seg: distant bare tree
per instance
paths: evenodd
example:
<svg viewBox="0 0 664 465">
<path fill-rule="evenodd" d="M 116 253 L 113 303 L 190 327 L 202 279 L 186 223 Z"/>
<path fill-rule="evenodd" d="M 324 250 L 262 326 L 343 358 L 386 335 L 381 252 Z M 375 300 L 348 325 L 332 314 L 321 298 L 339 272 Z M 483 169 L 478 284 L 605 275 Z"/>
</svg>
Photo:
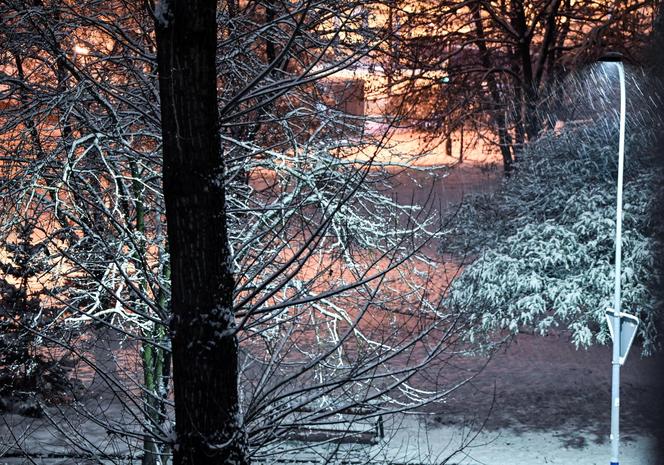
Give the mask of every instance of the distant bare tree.
<svg viewBox="0 0 664 465">
<path fill-rule="evenodd" d="M 390 16 L 399 26 L 389 41 L 390 46 L 382 47 L 378 59 L 392 69 L 402 71 L 393 76 L 390 83 L 397 95 L 405 97 L 409 103 L 402 108 L 420 108 L 415 117 L 428 121 L 428 127 L 447 132 L 468 125 L 482 135 L 489 127 L 494 142 L 500 151 L 505 171 L 510 172 L 515 152 L 528 140 L 533 140 L 547 122 L 541 118 L 539 106 L 549 87 L 567 72 L 594 60 L 606 50 L 620 51 L 633 60 L 646 42 L 658 2 L 651 0 L 633 0 L 622 2 L 585 2 L 566 0 L 545 0 L 530 2 L 512 0 L 459 2 L 442 0 L 433 2 L 391 2 Z M 416 87 L 407 83 L 417 81 Z"/>
</svg>

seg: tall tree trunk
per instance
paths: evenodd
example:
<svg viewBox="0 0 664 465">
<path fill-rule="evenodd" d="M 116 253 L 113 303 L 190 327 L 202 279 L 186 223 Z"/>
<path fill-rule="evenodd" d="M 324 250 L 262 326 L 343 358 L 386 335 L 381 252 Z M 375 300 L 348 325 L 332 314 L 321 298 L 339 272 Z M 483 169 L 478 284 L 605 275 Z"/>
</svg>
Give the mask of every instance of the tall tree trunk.
<svg viewBox="0 0 664 465">
<path fill-rule="evenodd" d="M 523 97 L 525 97 L 525 130 L 529 141 L 535 140 L 540 128 L 537 113 L 538 92 L 534 77 L 531 53 L 531 37 L 528 33 L 528 27 L 526 17 L 524 2 L 520 0 L 511 2 L 512 14 L 513 19 L 512 24 L 518 36 L 516 50 L 521 72 L 521 80 L 520 84 L 523 90 Z"/>
<path fill-rule="evenodd" d="M 238 400 L 238 342 L 234 331 L 232 259 L 229 254 L 225 206 L 224 165 L 219 139 L 215 59 L 216 51 L 216 0 L 161 0 L 156 10 L 157 54 L 160 90 L 164 162 L 163 185 L 167 218 L 167 230 L 171 264 L 172 341 L 174 393 L 177 437 L 174 447 L 174 464 L 247 464 L 248 456 L 242 418 Z"/>
<path fill-rule="evenodd" d="M 460 139 L 459 154 L 459 158 L 458 156 L 459 163 L 462 163 L 464 159 L 464 127 L 463 123 L 460 127 Z"/>
<path fill-rule="evenodd" d="M 512 145 L 512 141 L 507 127 L 507 123 L 499 89 L 493 74 L 493 66 L 491 60 L 491 54 L 486 45 L 486 37 L 480 11 L 481 2 L 475 2 L 471 5 L 475 31 L 477 35 L 477 41 L 476 45 L 480 53 L 480 57 L 482 64 L 486 71 L 486 80 L 489 88 L 489 92 L 492 102 L 492 117 L 497 131 L 500 151 L 502 156 L 504 172 L 508 177 L 511 174 L 513 166 Z"/>
</svg>

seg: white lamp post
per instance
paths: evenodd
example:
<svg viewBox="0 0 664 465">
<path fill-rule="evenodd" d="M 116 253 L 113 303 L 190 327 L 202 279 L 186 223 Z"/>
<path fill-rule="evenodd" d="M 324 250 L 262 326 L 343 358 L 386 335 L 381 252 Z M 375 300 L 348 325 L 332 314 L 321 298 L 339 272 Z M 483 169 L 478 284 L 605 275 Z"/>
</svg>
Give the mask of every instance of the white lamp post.
<svg viewBox="0 0 664 465">
<path fill-rule="evenodd" d="M 615 261 L 614 307 L 612 311 L 607 312 L 607 317 L 613 341 L 612 364 L 611 424 L 611 465 L 619 465 L 619 417 L 620 395 L 619 387 L 620 379 L 620 368 L 626 357 L 634 337 L 638 323 L 638 319 L 631 315 L 621 312 L 621 268 L 622 234 L 622 208 L 625 134 L 626 100 L 624 68 L 621 55 L 612 53 L 606 55 L 600 59 L 607 66 L 615 66 L 618 70 L 620 89 L 620 110 L 617 189 L 616 214 Z"/>
</svg>

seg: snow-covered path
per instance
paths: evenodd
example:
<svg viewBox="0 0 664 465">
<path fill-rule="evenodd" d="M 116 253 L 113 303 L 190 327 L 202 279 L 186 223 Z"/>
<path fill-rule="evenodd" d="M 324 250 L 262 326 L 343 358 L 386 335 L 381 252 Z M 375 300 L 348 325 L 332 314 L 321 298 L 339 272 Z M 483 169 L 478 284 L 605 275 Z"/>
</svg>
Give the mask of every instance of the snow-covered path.
<svg viewBox="0 0 664 465">
<path fill-rule="evenodd" d="M 570 430 L 537 431 L 518 433 L 509 429 L 493 431 L 485 431 L 476 436 L 471 444 L 462 451 L 453 456 L 448 463 L 462 465 L 530 465 L 547 464 L 606 465 L 609 460 L 609 452 L 608 443 L 587 442 L 582 446 L 570 443 L 565 437 L 574 434 L 583 435 L 584 431 Z M 457 427 L 447 426 L 427 430 L 428 444 L 417 444 L 410 440 L 409 455 L 396 450 L 396 461 L 403 463 L 438 463 L 452 452 L 462 442 L 462 433 Z M 632 465 L 647 465 L 656 463 L 656 440 L 650 435 L 637 435 L 623 445 L 621 463 Z M 391 451 L 397 443 L 392 443 Z"/>
<path fill-rule="evenodd" d="M 589 465 L 609 463 L 610 369 L 611 354 L 609 346 L 576 350 L 564 334 L 545 337 L 521 334 L 511 346 L 497 355 L 482 373 L 469 385 L 463 387 L 449 398 L 446 405 L 432 411 L 425 419 L 409 418 L 397 431 L 388 448 L 396 451 L 400 444 L 410 443 L 408 459 L 416 459 L 427 442 L 432 457 L 449 455 L 462 441 L 472 437 L 482 423 L 484 427 L 467 449 L 450 461 L 462 465 L 490 464 L 495 465 L 531 465 L 548 463 Z M 629 465 L 653 465 L 659 463 L 657 437 L 661 437 L 664 417 L 664 356 L 641 358 L 637 350 L 633 352 L 623 368 L 621 407 L 622 463 Z M 422 433 L 417 444 L 413 441 L 418 431 Z"/>
</svg>

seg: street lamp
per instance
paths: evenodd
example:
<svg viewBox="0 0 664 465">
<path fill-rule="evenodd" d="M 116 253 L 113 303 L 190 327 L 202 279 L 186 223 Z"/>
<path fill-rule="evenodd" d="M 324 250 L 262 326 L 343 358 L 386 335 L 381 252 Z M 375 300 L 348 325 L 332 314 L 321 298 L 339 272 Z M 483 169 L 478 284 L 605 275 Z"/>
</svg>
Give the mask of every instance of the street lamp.
<svg viewBox="0 0 664 465">
<path fill-rule="evenodd" d="M 625 77 L 621 54 L 610 52 L 601 57 L 599 61 L 605 63 L 605 66 L 615 66 L 618 70 L 620 89 L 620 111 L 618 159 L 618 168 L 616 212 L 615 261 L 614 308 L 606 313 L 613 342 L 612 363 L 611 423 L 611 465 L 619 465 L 619 413 L 620 399 L 619 395 L 620 367 L 624 362 L 635 335 L 639 320 L 634 316 L 621 312 L 621 272 L 622 238 L 622 211 L 625 132 L 626 106 Z"/>
</svg>

